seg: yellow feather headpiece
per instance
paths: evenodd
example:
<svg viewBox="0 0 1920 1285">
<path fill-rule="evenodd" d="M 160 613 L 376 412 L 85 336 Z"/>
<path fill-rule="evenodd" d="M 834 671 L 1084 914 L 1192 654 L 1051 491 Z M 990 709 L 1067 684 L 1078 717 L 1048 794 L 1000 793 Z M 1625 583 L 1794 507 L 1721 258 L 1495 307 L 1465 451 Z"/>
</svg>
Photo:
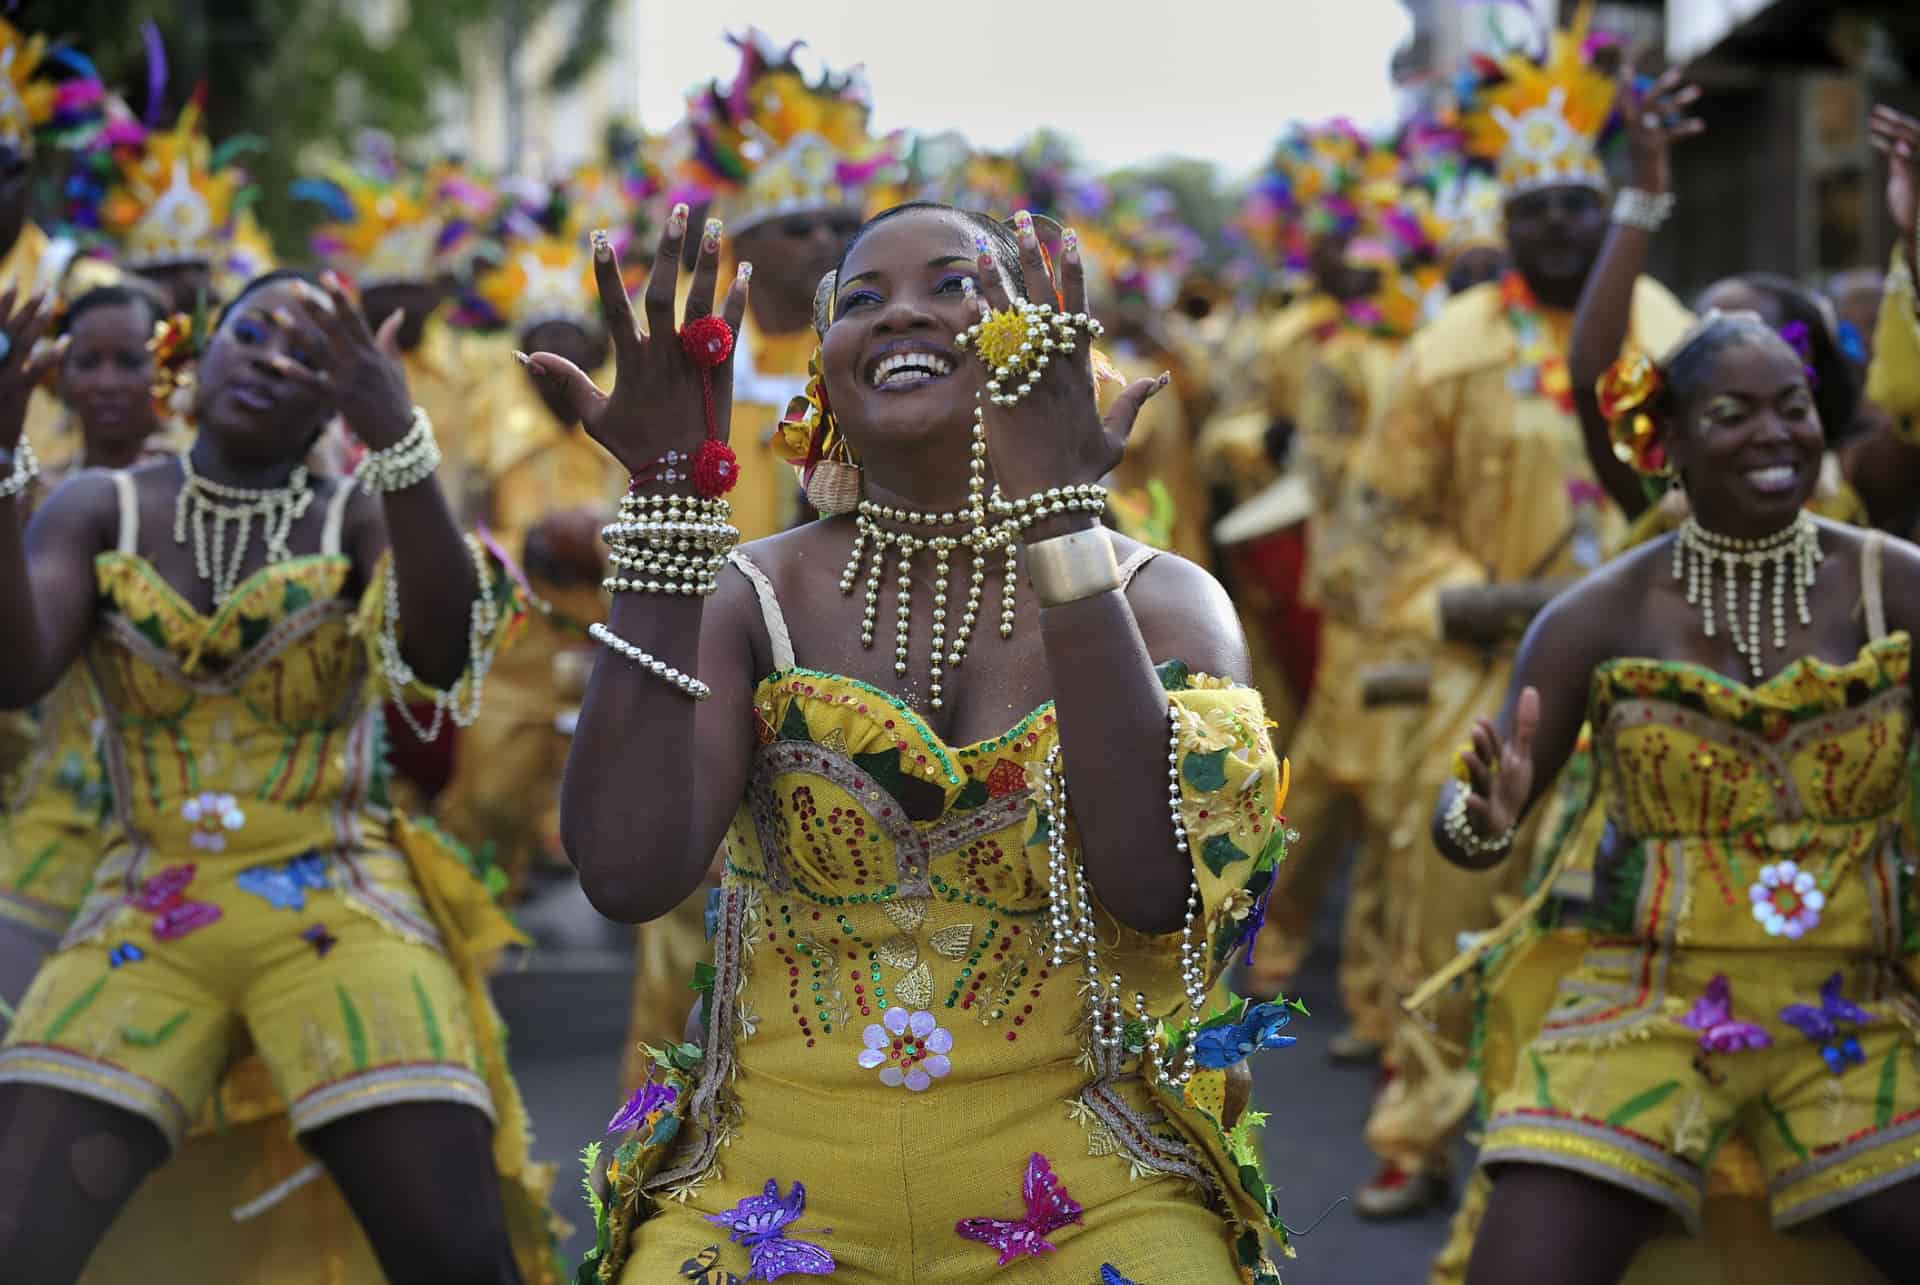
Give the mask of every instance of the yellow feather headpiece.
<svg viewBox="0 0 1920 1285">
<path fill-rule="evenodd" d="M 1606 189 L 1609 181 L 1597 151 L 1600 136 L 1612 117 L 1617 91 L 1616 81 L 1592 66 L 1587 47 L 1594 0 L 1582 0 L 1568 29 L 1551 32 L 1544 63 L 1522 52 L 1509 53 L 1494 64 L 1498 74 L 1475 88 L 1463 121 L 1467 153 L 1496 163 L 1500 179 L 1509 196 L 1546 186 L 1577 184 Z"/>
<path fill-rule="evenodd" d="M 114 148 L 120 176 L 101 206 L 101 227 L 121 244 L 121 262 L 134 269 L 192 262 L 217 262 L 225 253 L 231 238 L 237 199 L 245 186 L 245 176 L 232 167 L 213 168 L 211 145 L 201 129 L 201 111 L 197 101 L 188 103 L 171 131 L 148 133 L 139 145 Z"/>
<path fill-rule="evenodd" d="M 54 114 L 58 89 L 53 82 L 36 78 L 44 58 L 47 44 L 45 36 L 37 33 L 28 38 L 8 21 L 0 19 L 0 91 L 0 137 L 18 143 L 31 140 L 35 130 L 47 123 Z"/>
<path fill-rule="evenodd" d="M 547 321 L 565 321 L 590 327 L 598 324 L 598 295 L 586 241 L 545 236 L 509 242 L 500 263 L 477 276 L 473 293 L 502 321 L 519 333 Z"/>
</svg>

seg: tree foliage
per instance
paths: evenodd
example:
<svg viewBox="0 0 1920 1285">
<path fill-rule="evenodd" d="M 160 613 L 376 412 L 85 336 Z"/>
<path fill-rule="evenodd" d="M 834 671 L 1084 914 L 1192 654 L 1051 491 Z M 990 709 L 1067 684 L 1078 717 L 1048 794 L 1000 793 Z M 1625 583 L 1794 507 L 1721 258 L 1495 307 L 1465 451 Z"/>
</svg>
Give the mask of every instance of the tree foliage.
<svg viewBox="0 0 1920 1285">
<path fill-rule="evenodd" d="M 303 157 L 317 144 L 344 150 L 361 129 L 382 128 L 405 142 L 432 129 L 438 92 L 461 85 L 464 53 L 473 47 L 499 49 L 510 35 L 556 14 L 571 32 L 567 48 L 545 76 L 549 88 L 567 90 L 591 71 L 604 51 L 617 0 L 21 0 L 10 16 L 17 26 L 66 40 L 93 59 L 109 86 L 123 93 L 136 112 L 145 110 L 150 73 L 141 28 L 150 19 L 162 34 L 168 66 L 163 118 L 169 121 L 199 85 L 206 85 L 208 128 L 216 141 L 238 134 L 257 134 L 267 145 L 245 161 L 261 189 L 259 213 L 281 247 L 299 244 L 312 213 L 295 206 L 286 193 Z M 498 76 L 505 70 L 498 65 L 483 73 Z"/>
</svg>

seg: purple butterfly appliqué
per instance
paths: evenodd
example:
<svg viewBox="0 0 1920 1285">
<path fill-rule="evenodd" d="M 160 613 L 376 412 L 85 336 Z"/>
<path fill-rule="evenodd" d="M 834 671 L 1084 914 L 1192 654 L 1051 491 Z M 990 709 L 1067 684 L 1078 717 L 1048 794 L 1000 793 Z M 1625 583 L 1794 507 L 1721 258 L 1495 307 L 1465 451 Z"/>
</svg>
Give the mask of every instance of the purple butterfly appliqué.
<svg viewBox="0 0 1920 1285">
<path fill-rule="evenodd" d="M 1867 1012 L 1841 994 L 1842 974 L 1836 970 L 1821 986 L 1821 1006 L 1789 1005 L 1780 1010 L 1779 1019 L 1819 1046 L 1822 1057 L 1832 1074 L 1839 1075 L 1850 1065 L 1864 1063 L 1864 1056 L 1856 1036 L 1840 1029 L 1840 1023 L 1863 1024 L 1872 1020 Z"/>
<path fill-rule="evenodd" d="M 1772 1042 L 1770 1035 L 1760 1026 L 1732 1019 L 1731 984 L 1725 974 L 1716 974 L 1688 1012 L 1679 1019 L 1682 1025 L 1700 1032 L 1700 1046 L 1706 1053 L 1728 1053 L 1769 1047 Z"/>
<path fill-rule="evenodd" d="M 768 1179 L 763 1195 L 746 1197 L 728 1211 L 707 1217 L 707 1221 L 728 1228 L 730 1241 L 747 1246 L 751 1264 L 747 1280 L 775 1281 L 789 1274 L 827 1275 L 836 1271 L 837 1264 L 826 1251 L 812 1244 L 787 1237 L 787 1228 L 799 1218 L 806 1204 L 803 1185 L 795 1180 L 790 1195 L 781 1197 L 777 1179 Z"/>
<path fill-rule="evenodd" d="M 1034 1152 L 1029 1159 L 1023 1183 L 1025 1216 L 1017 1221 L 986 1218 L 963 1219 L 956 1224 L 956 1232 L 962 1237 L 989 1245 L 999 1251 L 998 1266 L 1004 1266 L 1020 1256 L 1035 1256 L 1056 1249 L 1047 1237 L 1058 1230 L 1081 1221 L 1082 1207 L 1068 1195 L 1046 1158 Z"/>
</svg>

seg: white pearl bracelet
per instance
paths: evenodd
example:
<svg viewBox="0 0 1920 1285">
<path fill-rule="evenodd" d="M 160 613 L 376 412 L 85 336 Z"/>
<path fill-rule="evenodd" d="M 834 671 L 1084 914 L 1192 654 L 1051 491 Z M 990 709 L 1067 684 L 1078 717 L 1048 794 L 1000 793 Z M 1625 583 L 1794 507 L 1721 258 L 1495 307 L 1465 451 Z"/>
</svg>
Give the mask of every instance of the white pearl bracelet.
<svg viewBox="0 0 1920 1285">
<path fill-rule="evenodd" d="M 414 406 L 410 430 L 394 446 L 367 452 L 354 475 L 365 489 L 374 494 L 388 494 L 407 489 L 430 478 L 442 462 L 442 454 L 433 433 L 431 421 L 423 407 Z"/>
<path fill-rule="evenodd" d="M 1672 193 L 1653 194 L 1636 188 L 1622 188 L 1617 195 L 1611 218 L 1614 223 L 1636 228 L 1652 233 L 1657 232 L 1672 214 L 1677 201 Z"/>
<path fill-rule="evenodd" d="M 0 499 L 11 498 L 22 494 L 40 475 L 40 466 L 31 444 L 23 437 L 13 451 L 13 465 L 11 473 L 4 479 L 0 479 Z"/>
<path fill-rule="evenodd" d="M 595 622 L 589 625 L 588 633 L 591 637 L 643 669 L 673 685 L 684 694 L 697 701 L 706 699 L 712 694 L 709 686 L 696 678 L 677 669 L 615 634 L 603 623 Z"/>
</svg>

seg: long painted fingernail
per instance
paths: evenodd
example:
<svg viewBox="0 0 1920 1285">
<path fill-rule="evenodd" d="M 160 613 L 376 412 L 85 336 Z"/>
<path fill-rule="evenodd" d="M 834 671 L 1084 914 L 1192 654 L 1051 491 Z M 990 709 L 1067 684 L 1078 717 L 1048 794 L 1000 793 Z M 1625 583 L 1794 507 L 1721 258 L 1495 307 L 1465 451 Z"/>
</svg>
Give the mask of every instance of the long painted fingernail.
<svg viewBox="0 0 1920 1285">
<path fill-rule="evenodd" d="M 753 273 L 753 264 L 749 261 L 742 261 L 737 268 L 736 279 L 743 286 L 749 284 Z"/>
<path fill-rule="evenodd" d="M 1164 388 L 1170 384 L 1171 378 L 1170 372 L 1163 371 L 1158 377 L 1156 381 L 1157 387 Z"/>
<path fill-rule="evenodd" d="M 1062 232 L 1062 242 L 1063 256 L 1069 259 L 1077 259 L 1078 255 L 1079 241 L 1077 230 L 1072 227 L 1065 227 Z"/>
<path fill-rule="evenodd" d="M 970 300 L 976 296 L 978 287 L 975 281 L 972 277 L 962 277 L 963 295 Z"/>
<path fill-rule="evenodd" d="M 602 262 L 606 262 L 612 258 L 613 252 L 609 235 L 605 229 L 594 229 L 590 236 L 593 252 L 596 259 Z"/>
<path fill-rule="evenodd" d="M 324 285 L 332 289 L 344 290 L 344 279 L 332 269 L 323 271 L 321 279 Z"/>
<path fill-rule="evenodd" d="M 720 218 L 708 218 L 705 222 L 703 230 L 702 247 L 703 251 L 710 254 L 718 252 L 723 224 Z"/>
<path fill-rule="evenodd" d="M 1016 229 L 1022 240 L 1031 240 L 1033 236 L 1033 218 L 1029 210 L 1023 209 L 1015 211 L 1013 219 Z"/>
<path fill-rule="evenodd" d="M 512 355 L 515 360 L 524 367 L 531 367 L 531 360 L 529 354 L 523 351 L 517 350 L 513 350 Z"/>
<path fill-rule="evenodd" d="M 677 203 L 672 207 L 667 224 L 667 232 L 670 238 L 678 238 L 684 235 L 688 221 L 690 212 L 687 203 Z"/>
<path fill-rule="evenodd" d="M 277 327 L 283 329 L 290 329 L 295 324 L 293 314 L 283 307 L 276 307 L 269 314 L 270 321 Z"/>
<path fill-rule="evenodd" d="M 991 262 L 992 258 L 990 242 L 984 234 L 976 233 L 974 239 L 977 257 L 981 264 L 987 264 Z"/>
</svg>

